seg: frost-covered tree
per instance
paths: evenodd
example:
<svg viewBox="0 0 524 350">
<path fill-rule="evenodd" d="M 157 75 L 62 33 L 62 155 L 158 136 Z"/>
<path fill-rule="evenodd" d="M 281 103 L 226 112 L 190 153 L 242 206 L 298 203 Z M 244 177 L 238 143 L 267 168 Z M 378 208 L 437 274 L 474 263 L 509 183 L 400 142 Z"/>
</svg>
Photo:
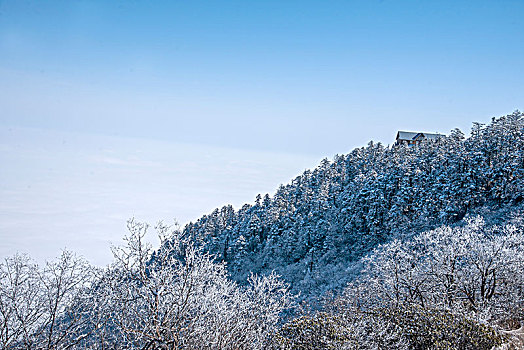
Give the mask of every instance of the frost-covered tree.
<svg viewBox="0 0 524 350">
<path fill-rule="evenodd" d="M 90 303 L 90 290 L 97 275 L 97 269 L 93 268 L 83 259 L 65 250 L 58 259 L 48 263 L 41 269 L 27 257 L 18 255 L 6 259 L 0 266 L 0 339 L 3 349 L 61 349 L 75 346 L 92 334 L 92 322 L 89 318 L 90 309 L 82 306 Z"/>
<path fill-rule="evenodd" d="M 15 345 L 26 343 L 30 346 L 32 334 L 40 328 L 43 311 L 41 292 L 39 285 L 40 280 L 37 266 L 27 256 L 16 255 L 6 259 L 0 266 L 0 340 L 3 349 L 14 348 Z"/>
<path fill-rule="evenodd" d="M 110 322 L 106 326 L 113 328 L 118 335 L 117 344 L 124 347 L 155 349 L 207 348 L 222 349 L 262 348 L 269 340 L 278 323 L 281 312 L 291 305 L 292 299 L 285 285 L 276 275 L 260 276 L 251 276 L 246 287 L 240 287 L 229 279 L 224 263 L 216 263 L 212 257 L 204 252 L 191 241 L 181 235 L 179 230 L 162 224 L 157 225 L 161 245 L 157 251 L 144 241 L 149 225 L 131 220 L 127 223 L 130 234 L 126 237 L 124 246 L 114 248 L 115 260 L 107 272 L 104 283 L 105 299 L 109 301 Z"/>
<path fill-rule="evenodd" d="M 408 240 L 402 241 L 397 239 L 375 249 L 372 254 L 364 258 L 363 274 L 346 291 L 349 299 L 357 298 L 358 304 L 368 307 L 414 305 L 436 308 L 457 312 L 474 319 L 492 323 L 506 320 L 512 317 L 523 318 L 522 309 L 524 305 L 524 236 L 523 227 L 487 225 L 481 217 L 467 219 L 466 225 L 456 227 L 444 226 L 431 231 L 424 232 Z"/>
</svg>

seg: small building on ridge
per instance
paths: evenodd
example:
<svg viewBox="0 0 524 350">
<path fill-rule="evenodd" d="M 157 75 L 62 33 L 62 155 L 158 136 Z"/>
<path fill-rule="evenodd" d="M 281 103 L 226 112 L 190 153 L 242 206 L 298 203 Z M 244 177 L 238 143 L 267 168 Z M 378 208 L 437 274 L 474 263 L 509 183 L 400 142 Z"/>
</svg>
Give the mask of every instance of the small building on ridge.
<svg viewBox="0 0 524 350">
<path fill-rule="evenodd" d="M 406 145 L 410 146 L 418 144 L 424 140 L 428 139 L 429 140 L 435 140 L 446 135 L 436 133 L 416 132 L 398 131 L 397 133 L 395 145 L 408 144 Z"/>
</svg>

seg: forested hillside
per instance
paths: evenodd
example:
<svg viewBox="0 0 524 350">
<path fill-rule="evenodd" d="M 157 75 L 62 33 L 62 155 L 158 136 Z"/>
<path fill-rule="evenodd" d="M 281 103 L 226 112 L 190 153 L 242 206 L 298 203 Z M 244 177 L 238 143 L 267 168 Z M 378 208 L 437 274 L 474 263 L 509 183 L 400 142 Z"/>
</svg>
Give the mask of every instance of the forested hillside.
<svg viewBox="0 0 524 350">
<path fill-rule="evenodd" d="M 39 266 L 27 256 L 16 254 L 0 263 L 0 349 L 151 349 L 360 349 L 448 349 L 495 350 L 524 349 L 524 114 L 517 112 L 494 120 L 488 125 L 474 124 L 470 138 L 458 130 L 443 138 L 411 147 L 399 146 L 387 147 L 372 143 L 303 173 L 272 195 L 258 196 L 255 204 L 235 210 L 229 205 L 183 228 L 159 223 L 156 227 L 161 243 L 157 250 L 146 241 L 148 224 L 128 220 L 129 233 L 121 246 L 113 247 L 114 263 L 102 269 L 65 250 L 56 261 Z"/>
<path fill-rule="evenodd" d="M 274 270 L 291 283 L 293 292 L 302 292 L 303 296 L 319 296 L 325 292 L 339 289 L 354 277 L 352 271 L 359 268 L 355 262 L 378 244 L 388 240 L 459 221 L 467 214 L 481 207 L 499 208 L 518 204 L 524 199 L 524 118 L 521 111 L 495 119 L 488 125 L 474 123 L 469 138 L 456 128 L 447 137 L 434 141 L 426 141 L 416 147 L 398 146 L 386 147 L 379 143 L 370 142 L 367 147 L 358 148 L 346 155 L 336 155 L 332 161 L 325 159 L 314 171 L 307 170 L 288 184 L 280 187 L 273 196 L 257 196 L 255 204 L 246 204 L 236 212 L 230 205 L 216 210 L 184 228 L 184 233 L 200 241 L 207 251 L 227 262 L 230 274 L 237 280 L 242 281 L 251 273 L 268 273 Z"/>
</svg>

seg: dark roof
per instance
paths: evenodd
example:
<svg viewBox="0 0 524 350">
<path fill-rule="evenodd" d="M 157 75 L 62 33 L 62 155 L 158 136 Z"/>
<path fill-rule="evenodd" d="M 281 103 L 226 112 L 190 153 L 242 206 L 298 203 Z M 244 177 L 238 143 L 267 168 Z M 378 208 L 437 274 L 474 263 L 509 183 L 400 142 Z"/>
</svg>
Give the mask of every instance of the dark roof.
<svg viewBox="0 0 524 350">
<path fill-rule="evenodd" d="M 443 134 L 435 133 L 420 132 L 416 132 L 398 131 L 397 135 L 396 140 L 415 140 L 419 138 L 420 135 L 424 138 L 433 140 L 444 136 Z"/>
</svg>

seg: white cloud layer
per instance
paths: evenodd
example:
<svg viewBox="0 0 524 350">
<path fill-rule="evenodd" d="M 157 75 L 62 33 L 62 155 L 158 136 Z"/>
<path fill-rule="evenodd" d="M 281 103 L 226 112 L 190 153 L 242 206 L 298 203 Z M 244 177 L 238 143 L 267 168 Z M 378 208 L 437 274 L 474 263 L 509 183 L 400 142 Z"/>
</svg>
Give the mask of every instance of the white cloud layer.
<svg viewBox="0 0 524 350">
<path fill-rule="evenodd" d="M 237 208 L 247 202 L 252 202 L 257 193 L 273 193 L 280 183 L 285 183 L 305 169 L 315 167 L 319 159 L 311 156 L 242 150 L 207 146 L 61 132 L 37 129 L 10 128 L 2 127 L 0 131 L 0 160 L 2 167 L 0 174 L 0 258 L 17 252 L 28 253 L 41 262 L 57 255 L 64 247 L 79 253 L 97 265 L 104 265 L 111 260 L 110 244 L 119 242 L 125 231 L 125 221 L 133 216 L 153 224 L 160 220 L 171 221 L 176 218 L 181 224 L 194 220 L 217 207 L 231 203 Z"/>
</svg>

